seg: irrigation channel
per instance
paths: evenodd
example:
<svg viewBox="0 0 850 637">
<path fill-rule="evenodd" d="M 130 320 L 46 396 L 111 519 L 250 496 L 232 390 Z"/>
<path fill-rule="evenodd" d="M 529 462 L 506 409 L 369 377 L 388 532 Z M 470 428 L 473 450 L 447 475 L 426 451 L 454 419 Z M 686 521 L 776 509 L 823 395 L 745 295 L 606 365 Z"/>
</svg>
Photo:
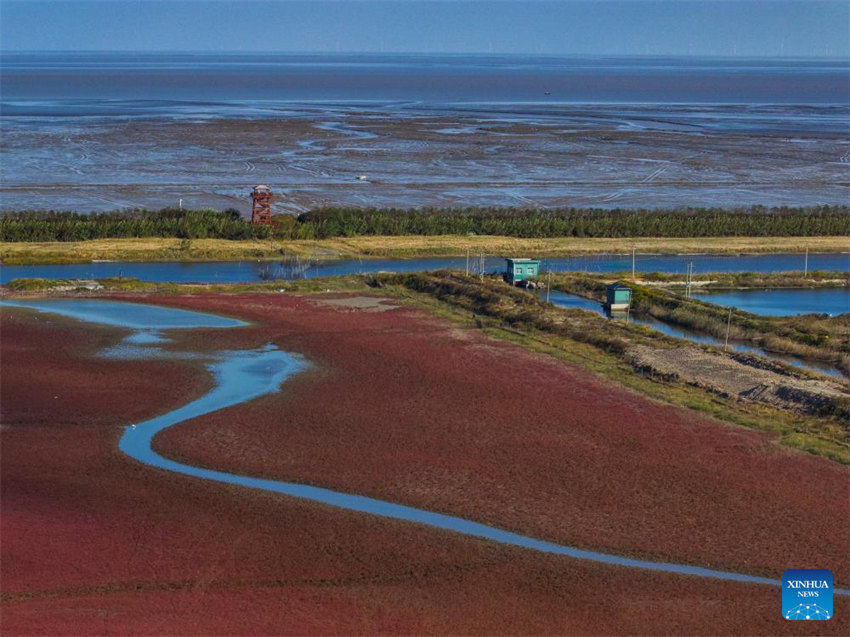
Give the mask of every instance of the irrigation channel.
<svg viewBox="0 0 850 637">
<path fill-rule="evenodd" d="M 174 410 L 144 422 L 126 426 L 118 447 L 124 454 L 146 465 L 202 479 L 272 492 L 359 512 L 416 523 L 509 545 L 601 563 L 661 572 L 748 583 L 781 586 L 781 581 L 763 577 L 680 564 L 634 559 L 562 545 L 525 536 L 462 518 L 357 495 L 307 485 L 243 476 L 191 466 L 161 456 L 152 449 L 152 440 L 157 433 L 187 420 L 278 391 L 289 377 L 308 367 L 309 363 L 296 354 L 289 354 L 269 344 L 259 349 L 238 351 L 223 351 L 206 358 L 206 365 L 215 382 L 214 388 L 202 397 Z M 160 331 L 201 327 L 227 328 L 241 326 L 243 322 L 207 314 L 142 304 L 95 300 L 54 300 L 3 301 L 0 306 L 10 306 L 57 314 L 82 321 L 128 328 L 133 331 L 124 344 L 100 354 L 130 358 L 166 357 L 181 355 L 162 350 L 155 342 L 166 338 Z M 836 588 L 834 593 L 850 596 L 850 590 Z M 183 356 L 200 356 L 187 351 Z M 132 317 L 130 324 L 125 317 Z"/>
<path fill-rule="evenodd" d="M 767 315 L 794 315 L 823 310 L 825 314 L 834 314 L 849 311 L 850 291 L 846 288 L 827 288 L 823 289 L 762 290 L 750 290 L 725 293 L 705 293 L 691 296 L 709 302 L 723 304 L 730 304 L 740 298 L 739 305 L 731 306 L 761 315 L 761 309 L 765 304 L 764 297 L 768 297 L 768 306 L 782 309 L 782 313 L 763 312 Z M 741 353 L 758 355 L 817 373 L 841 379 L 845 378 L 841 371 L 825 363 L 777 353 L 730 339 L 728 348 Z M 632 323 L 649 327 L 669 336 L 698 343 L 724 347 L 725 341 L 707 334 L 668 324 L 655 318 L 629 316 L 626 320 Z M 560 307 L 592 311 L 607 317 L 602 303 L 558 290 L 551 290 L 548 296 L 550 302 Z M 547 298 L 546 290 L 536 292 L 543 300 Z M 820 309 L 807 309 L 813 306 Z"/>
<path fill-rule="evenodd" d="M 321 261 L 292 258 L 276 261 L 192 262 L 98 262 L 50 265 L 4 265 L 0 270 L 0 284 L 18 278 L 65 279 L 127 277 L 153 282 L 198 283 L 243 283 L 264 280 L 284 280 L 382 272 L 407 273 L 443 269 L 469 270 L 477 273 L 480 267 L 478 255 L 471 255 L 469 261 L 465 258 L 355 259 Z M 638 254 L 635 258 L 635 272 L 645 273 L 654 272 L 686 274 L 689 262 L 693 264 L 694 273 L 749 272 L 767 273 L 803 271 L 806 266 L 805 256 L 798 254 L 730 255 L 658 255 Z M 630 254 L 597 255 L 542 259 L 542 269 L 557 272 L 615 273 L 632 271 L 632 258 Z M 850 253 L 818 253 L 808 255 L 808 271 L 850 272 Z M 484 273 L 504 272 L 504 257 L 491 256 L 484 259 Z"/>
</svg>

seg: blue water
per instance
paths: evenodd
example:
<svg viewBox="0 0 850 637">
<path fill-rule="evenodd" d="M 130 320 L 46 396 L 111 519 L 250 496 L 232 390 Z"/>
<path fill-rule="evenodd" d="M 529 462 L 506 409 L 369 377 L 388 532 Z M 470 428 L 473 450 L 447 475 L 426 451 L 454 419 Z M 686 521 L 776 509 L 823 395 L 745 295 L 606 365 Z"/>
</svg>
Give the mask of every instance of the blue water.
<svg viewBox="0 0 850 637">
<path fill-rule="evenodd" d="M 766 316 L 783 316 L 813 313 L 821 313 L 833 316 L 850 311 L 850 288 L 824 288 L 822 289 L 771 289 L 706 292 L 694 293 L 692 297 L 711 303 L 727 307 L 731 306 L 750 313 Z"/>
<path fill-rule="evenodd" d="M 790 104 L 847 104 L 850 91 L 850 69 L 846 60 L 771 60 L 738 59 L 562 57 L 482 55 L 395 55 L 187 54 L 43 52 L 3 54 L 3 112 L 7 115 L 129 115 L 135 117 L 179 113 L 183 110 L 221 112 L 228 107 L 243 115 L 291 102 L 319 101 L 324 102 L 515 103 Z"/>
<path fill-rule="evenodd" d="M 552 290 L 548 291 L 544 290 L 537 293 L 543 301 L 547 300 L 555 305 L 569 309 L 581 309 L 595 312 L 601 315 L 605 315 L 604 309 L 601 303 L 575 295 L 558 290 Z"/>
<path fill-rule="evenodd" d="M 245 322 L 235 319 L 179 309 L 168 308 L 159 306 L 91 299 L 51 299 L 25 300 L 9 299 L 1 301 L 0 305 L 27 308 L 68 317 L 83 321 L 142 331 L 140 335 L 131 336 L 130 342 L 151 342 L 147 330 L 188 329 L 197 328 L 229 328 L 247 325 Z"/>
<path fill-rule="evenodd" d="M 17 278 L 107 278 L 120 276 L 154 282 L 234 283 L 293 277 L 293 268 L 266 261 L 242 261 L 238 262 L 161 262 L 157 263 L 107 262 L 52 265 L 0 265 L 0 284 Z M 635 262 L 636 272 L 687 273 L 688 263 L 693 263 L 695 274 L 714 272 L 751 272 L 768 273 L 804 270 L 805 255 L 789 254 L 728 256 L 716 255 L 638 255 Z M 444 269 L 465 269 L 467 260 L 462 258 L 336 260 L 308 263 L 295 276 L 309 278 L 382 272 L 402 273 Z M 631 255 L 613 254 L 542 259 L 542 269 L 556 271 L 583 271 L 596 273 L 631 272 Z M 850 272 L 850 254 L 823 253 L 809 255 L 809 270 Z M 489 273 L 503 272 L 505 260 L 501 257 L 488 257 L 485 264 L 485 271 Z M 474 268 L 478 259 L 472 258 L 469 264 Z"/>
<path fill-rule="evenodd" d="M 170 426 L 267 394 L 279 391 L 282 382 L 308 365 L 301 359 L 269 345 L 255 350 L 219 352 L 218 360 L 207 365 L 215 381 L 215 387 L 202 397 L 168 413 L 126 428 L 119 442 L 119 449 L 128 456 L 150 466 L 198 478 L 277 493 L 354 511 L 421 524 L 501 543 L 593 562 L 678 574 L 749 583 L 782 586 L 778 580 L 693 566 L 634 559 L 570 547 L 532 538 L 461 518 L 357 495 L 348 494 L 313 486 L 237 475 L 183 464 L 158 455 L 151 447 L 154 436 Z M 149 317 L 145 321 L 146 328 L 166 329 L 165 324 L 184 323 L 185 316 L 172 319 L 166 315 L 173 310 L 143 305 L 124 304 L 128 310 Z M 114 325 L 115 316 L 109 306 L 99 313 L 92 309 L 92 301 L 76 316 L 82 320 Z M 207 325 L 217 317 L 200 315 L 198 324 Z M 166 317 L 162 325 L 152 325 L 153 316 Z M 834 589 L 837 594 L 850 595 L 850 590 Z M 73 308 L 65 308 L 66 315 L 72 316 Z"/>
</svg>

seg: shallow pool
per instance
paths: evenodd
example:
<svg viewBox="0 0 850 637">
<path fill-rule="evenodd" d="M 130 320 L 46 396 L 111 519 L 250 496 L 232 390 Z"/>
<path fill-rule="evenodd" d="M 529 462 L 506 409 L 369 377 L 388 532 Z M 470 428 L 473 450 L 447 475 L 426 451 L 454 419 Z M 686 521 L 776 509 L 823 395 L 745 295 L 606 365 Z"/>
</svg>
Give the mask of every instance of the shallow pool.
<svg viewBox="0 0 850 637">
<path fill-rule="evenodd" d="M 766 316 L 782 316 L 821 313 L 833 316 L 850 311 L 850 288 L 839 288 L 797 289 L 763 289 L 705 292 L 694 293 L 691 297 L 722 306 L 732 307 L 755 314 Z"/>
<path fill-rule="evenodd" d="M 235 319 L 185 310 L 154 305 L 94 299 L 57 299 L 20 300 L 16 299 L 3 300 L 0 305 L 33 309 L 42 312 L 60 315 L 82 321 L 121 327 L 133 330 L 155 330 L 206 328 L 229 328 L 247 325 L 245 322 Z M 148 337 L 146 333 L 133 337 L 133 342 L 144 342 Z"/>
</svg>

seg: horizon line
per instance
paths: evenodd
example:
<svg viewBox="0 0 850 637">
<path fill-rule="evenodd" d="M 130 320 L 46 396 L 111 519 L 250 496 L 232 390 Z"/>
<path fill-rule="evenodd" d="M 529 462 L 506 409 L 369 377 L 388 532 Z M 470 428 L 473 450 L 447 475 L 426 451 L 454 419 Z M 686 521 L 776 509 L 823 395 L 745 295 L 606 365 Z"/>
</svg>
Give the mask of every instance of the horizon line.
<svg viewBox="0 0 850 637">
<path fill-rule="evenodd" d="M 642 58 L 717 59 L 744 60 L 825 60 L 850 62 L 850 56 L 820 55 L 752 55 L 669 53 L 665 54 L 627 53 L 559 53 L 471 51 L 444 51 L 440 52 L 416 50 L 404 51 L 369 51 L 355 50 L 341 51 L 319 50 L 310 51 L 298 50 L 258 50 L 254 51 L 236 50 L 184 49 L 0 49 L 0 54 L 22 54 L 45 53 L 55 54 L 82 53 L 86 54 L 99 53 L 167 54 L 248 55 L 266 54 L 271 55 L 323 55 L 334 56 L 357 55 L 368 55 L 388 57 L 398 55 L 461 56 L 470 55 L 486 57 L 512 56 L 529 57 L 588 58 Z"/>
</svg>

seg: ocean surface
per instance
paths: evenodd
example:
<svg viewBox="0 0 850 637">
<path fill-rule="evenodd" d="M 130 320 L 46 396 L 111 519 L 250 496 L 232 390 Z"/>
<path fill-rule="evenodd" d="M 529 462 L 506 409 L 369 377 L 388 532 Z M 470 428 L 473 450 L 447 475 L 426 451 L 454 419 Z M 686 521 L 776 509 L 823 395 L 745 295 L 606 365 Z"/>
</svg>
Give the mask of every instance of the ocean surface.
<svg viewBox="0 0 850 637">
<path fill-rule="evenodd" d="M 845 60 L 698 59 L 653 57 L 621 58 L 507 56 L 204 54 L 59 53 L 8 53 L 2 56 L 3 115 L 128 115 L 177 113 L 182 107 L 215 110 L 227 104 L 250 114 L 253 100 L 276 103 L 315 101 L 356 102 L 489 103 L 579 104 L 586 103 L 847 105 L 850 100 L 850 64 Z"/>
<path fill-rule="evenodd" d="M 279 194 L 277 212 L 295 212 L 326 204 L 403 206 L 450 205 L 657 207 L 685 205 L 799 205 L 846 202 L 849 197 L 850 60 L 793 60 L 496 56 L 59 53 L 15 53 L 0 56 L 0 128 L 3 138 L 0 209 L 41 208 L 92 210 L 184 204 L 248 209 L 247 192 L 254 183 L 270 183 Z"/>
</svg>

